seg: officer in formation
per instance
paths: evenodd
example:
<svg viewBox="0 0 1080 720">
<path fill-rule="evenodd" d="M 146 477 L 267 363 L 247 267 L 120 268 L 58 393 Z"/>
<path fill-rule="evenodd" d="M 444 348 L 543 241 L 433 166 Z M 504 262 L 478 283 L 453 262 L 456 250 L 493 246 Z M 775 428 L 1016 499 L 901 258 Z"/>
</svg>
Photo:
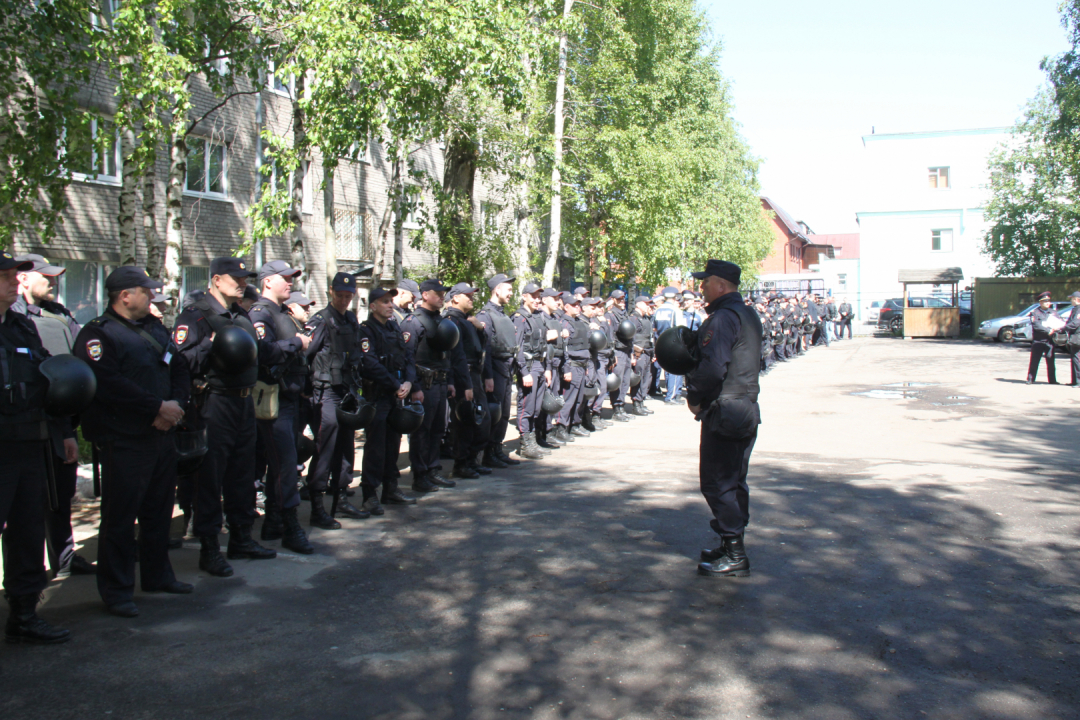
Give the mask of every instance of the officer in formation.
<svg viewBox="0 0 1080 720">
<path fill-rule="evenodd" d="M 465 283 L 458 283 L 451 288 L 446 297 L 449 305 L 444 315 L 457 327 L 460 347 L 467 366 L 465 373 L 455 372 L 455 389 L 451 415 L 451 427 L 454 440 L 454 475 L 459 478 L 473 479 L 492 473 L 491 469 L 479 463 L 479 457 L 490 443 L 491 429 L 491 416 L 487 401 L 487 393 L 494 392 L 494 383 L 483 323 L 474 315 L 474 296 L 478 289 Z"/>
<path fill-rule="evenodd" d="M 626 421 L 630 418 L 623 407 L 630 387 L 630 380 L 633 369 L 632 357 L 633 353 L 633 324 L 629 335 L 621 329 L 622 321 L 628 321 L 624 291 L 617 289 L 608 294 L 611 304 L 607 313 L 608 324 L 612 327 L 615 364 L 612 370 L 620 382 L 618 388 L 610 393 L 610 400 L 614 411 L 613 418 L 617 421 Z"/>
<path fill-rule="evenodd" d="M 647 295 L 640 295 L 636 298 L 634 311 L 629 317 L 634 327 L 631 365 L 633 369 L 631 376 L 633 411 L 634 415 L 643 416 L 654 413 L 645 406 L 648 389 L 651 385 L 651 379 L 653 352 L 654 328 L 652 319 L 653 307 L 653 298 Z"/>
<path fill-rule="evenodd" d="M 488 393 L 489 407 L 498 418 L 491 425 L 491 435 L 483 456 L 482 465 L 499 469 L 519 464 L 519 460 L 509 457 L 503 445 L 510 420 L 515 357 L 517 352 L 516 332 L 513 321 L 506 315 L 505 307 L 513 295 L 513 277 L 499 273 L 486 280 L 491 295 L 477 315 L 484 329 L 492 376 L 492 391 Z"/>
<path fill-rule="evenodd" d="M 844 297 L 838 308 L 838 321 L 836 327 L 836 340 L 842 339 L 846 329 L 848 339 L 852 339 L 852 328 L 851 326 L 854 315 L 853 307 L 848 301 L 848 297 Z"/>
<path fill-rule="evenodd" d="M 829 345 L 829 311 L 827 302 L 819 304 L 820 297 L 805 295 L 801 297 L 796 295 L 785 297 L 780 293 L 759 294 L 756 298 L 747 297 L 746 304 L 755 310 L 763 329 L 760 347 L 760 370 L 763 375 L 769 373 L 776 364 L 786 362 L 805 353 L 812 345 Z M 839 323 L 843 323 L 843 304 L 836 314 Z M 847 309 L 850 318 L 850 305 Z"/>
<path fill-rule="evenodd" d="M 584 394 L 587 407 L 583 413 L 582 426 L 586 431 L 595 432 L 608 428 L 612 423 L 602 417 L 602 409 L 604 400 L 607 395 L 607 378 L 615 363 L 614 349 L 611 339 L 614 335 L 605 312 L 605 304 L 602 298 L 584 296 L 581 301 L 583 315 L 589 324 L 590 331 L 589 342 L 590 356 L 589 373 Z M 624 416 L 624 420 L 629 420 L 629 416 Z"/>
</svg>

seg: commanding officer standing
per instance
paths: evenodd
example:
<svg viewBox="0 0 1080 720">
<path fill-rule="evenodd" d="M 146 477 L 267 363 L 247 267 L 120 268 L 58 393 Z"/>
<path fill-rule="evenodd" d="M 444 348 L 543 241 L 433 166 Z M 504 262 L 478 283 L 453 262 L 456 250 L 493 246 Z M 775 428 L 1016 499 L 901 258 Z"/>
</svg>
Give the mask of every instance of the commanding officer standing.
<svg viewBox="0 0 1080 720">
<path fill-rule="evenodd" d="M 1037 377 L 1040 359 L 1045 355 L 1048 380 L 1048 384 L 1057 384 L 1056 375 L 1056 347 L 1050 340 L 1050 336 L 1053 330 L 1047 323 L 1048 319 L 1054 314 L 1051 294 L 1048 290 L 1039 294 L 1037 298 L 1039 305 L 1031 314 L 1032 340 L 1026 384 L 1033 384 Z"/>
<path fill-rule="evenodd" d="M 222 256 L 211 261 L 209 288 L 178 316 L 173 335 L 174 341 L 187 362 L 195 393 L 195 404 L 202 427 L 206 428 L 208 450 L 202 461 L 196 480 L 193 530 L 201 544 L 199 567 L 217 577 L 230 577 L 234 571 L 221 554 L 218 539 L 224 518 L 229 527 L 228 558 L 268 559 L 276 557 L 276 552 L 257 544 L 250 534 L 256 514 L 255 466 L 256 426 L 252 390 L 258 378 L 258 361 L 249 365 L 246 358 L 232 357 L 225 345 L 218 349 L 214 340 L 220 335 L 225 341 L 238 339 L 232 328 L 238 328 L 256 343 L 259 359 L 270 364 L 285 363 L 284 353 L 273 343 L 259 340 L 248 314 L 240 305 L 249 279 L 256 276 L 241 259 Z"/>
<path fill-rule="evenodd" d="M 445 314 L 458 328 L 461 346 L 467 366 L 467 375 L 463 378 L 455 372 L 457 404 L 478 402 L 483 404 L 483 419 L 479 425 L 475 423 L 473 410 L 452 413 L 451 424 L 454 431 L 454 474 L 459 478 L 472 479 L 492 473 L 490 468 L 477 463 L 477 455 L 486 448 L 490 435 L 490 413 L 487 407 L 487 392 L 493 392 L 494 388 L 490 360 L 487 354 L 486 339 L 483 323 L 474 316 L 470 317 L 474 305 L 473 298 L 477 289 L 465 283 L 456 283 L 446 296 L 451 305 Z"/>
<path fill-rule="evenodd" d="M 620 380 L 620 385 L 618 389 L 610 393 L 610 401 L 614 411 L 613 419 L 617 421 L 628 421 L 631 417 L 623 408 L 625 400 L 629 390 L 629 382 L 633 369 L 631 361 L 633 350 L 633 339 L 625 341 L 618 338 L 617 333 L 620 323 L 627 318 L 625 294 L 622 290 L 615 289 L 609 295 L 612 305 L 607 315 L 611 331 L 610 339 L 614 350 L 615 363 L 613 371 Z"/>
<path fill-rule="evenodd" d="M 570 441 L 571 437 L 589 437 L 589 431 L 582 428 L 583 414 L 586 402 L 583 394 L 591 360 L 589 345 L 590 328 L 588 322 L 582 317 L 581 300 L 569 292 L 563 292 L 562 297 L 564 312 L 563 322 L 569 335 L 565 350 L 566 355 L 563 369 L 570 379 L 565 382 L 563 391 L 564 405 L 556 419 L 556 438 L 565 442 Z"/>
<path fill-rule="evenodd" d="M 513 277 L 500 273 L 488 279 L 487 284 L 491 292 L 490 299 L 476 316 L 483 323 L 492 374 L 492 392 L 488 393 L 488 403 L 501 405 L 501 416 L 498 422 L 492 424 L 490 438 L 482 460 L 484 466 L 498 468 L 521 464 L 519 460 L 513 459 L 506 454 L 503 445 L 508 427 L 511 409 L 513 364 L 517 349 L 516 333 L 513 322 L 505 313 L 504 307 L 511 297 Z"/>
<path fill-rule="evenodd" d="M 396 505 L 415 505 L 417 500 L 402 493 L 398 486 L 398 457 L 400 449 L 401 434 L 392 430 L 387 423 L 387 418 L 394 404 L 405 400 L 414 389 L 416 378 L 412 352 L 403 339 L 401 329 L 394 317 L 395 306 L 392 301 L 399 290 L 375 287 L 369 293 L 369 316 L 360 327 L 360 356 L 364 381 L 363 395 L 368 401 L 376 404 L 375 417 L 366 429 L 366 438 L 363 455 L 361 484 L 364 510 L 373 515 L 384 515 L 382 503 Z M 382 486 L 382 502 L 378 497 Z"/>
<path fill-rule="evenodd" d="M 57 279 L 65 272 L 65 268 L 51 265 L 39 254 L 17 256 L 16 261 L 21 263 L 30 262 L 33 266 L 31 270 L 18 273 L 19 297 L 12 306 L 12 310 L 28 317 L 34 324 L 46 350 L 52 356 L 70 354 L 80 327 L 67 308 L 55 301 Z M 55 510 L 46 510 L 46 545 L 49 564 L 59 578 L 73 574 L 92 574 L 96 572 L 94 565 L 75 553 L 75 545 L 71 520 L 71 502 L 77 489 L 78 445 L 69 421 L 65 419 L 51 421 L 63 439 L 63 454 L 55 455 L 53 464 L 58 503 Z"/>
<path fill-rule="evenodd" d="M 339 271 L 332 280 L 330 301 L 327 307 L 312 316 L 305 329 L 312 337 L 307 349 L 308 362 L 312 368 L 313 392 L 312 426 L 315 433 L 316 451 L 309 466 L 307 482 L 311 506 L 310 525 L 329 530 L 340 529 L 341 525 L 325 510 L 324 495 L 329 491 L 340 493 L 337 510 L 347 517 L 360 520 L 371 516 L 367 511 L 353 507 L 343 496 L 352 478 L 355 453 L 355 431 L 340 427 L 337 417 L 337 407 L 355 383 L 354 372 L 360 365 L 359 324 L 356 316 L 349 308 L 356 296 L 356 278 L 350 274 Z"/>
<path fill-rule="evenodd" d="M 450 350 L 436 350 L 431 344 L 441 320 L 440 312 L 444 306 L 446 292 L 449 288 L 436 279 L 428 279 L 420 284 L 421 300 L 419 307 L 402 324 L 403 338 L 414 355 L 420 386 L 412 398 L 423 403 L 425 412 L 422 425 L 410 435 L 410 460 L 413 476 L 413 490 L 422 493 L 436 492 L 440 487 L 454 487 L 457 483 L 441 475 L 440 447 L 447 428 L 447 399 L 455 397 L 458 380 L 464 385 L 470 382 L 460 343 Z M 472 400 L 471 388 L 467 399 Z"/>
<path fill-rule="evenodd" d="M 299 504 L 297 461 L 297 437 L 301 398 L 309 381 L 305 351 L 310 345 L 310 337 L 299 333 L 289 311 L 284 305 L 291 297 L 293 282 L 301 273 L 279 259 L 263 264 L 258 276 L 262 286 L 261 298 L 251 307 L 250 316 L 258 338 L 277 347 L 284 362 L 270 364 L 260 359 L 259 378 L 269 388 L 277 387 L 278 411 L 276 419 L 257 419 L 258 432 L 261 437 L 267 461 L 266 496 L 266 513 L 261 532 L 261 540 L 282 540 L 282 546 L 301 554 L 312 554 L 314 550 L 298 520 L 297 511 Z"/>
<path fill-rule="evenodd" d="M 139 614 L 134 597 L 136 551 L 139 563 L 142 589 L 146 592 L 192 593 L 193 585 L 177 581 L 168 556 L 170 527 L 175 498 L 177 460 L 173 428 L 182 420 L 190 391 L 188 369 L 162 324 L 149 314 L 153 292 L 164 284 L 148 277 L 144 269 L 124 265 L 111 273 L 105 282 L 109 305 L 104 314 L 88 323 L 77 336 L 73 354 L 89 364 L 97 379 L 97 392 L 83 419 L 85 436 L 101 450 L 102 483 L 97 582 L 99 593 L 112 615 L 131 618 Z M 136 545 L 135 522 L 139 522 L 139 539 Z"/>
<path fill-rule="evenodd" d="M 515 327 L 517 348 L 516 361 L 519 380 L 517 410 L 520 444 L 518 450 L 519 456 L 531 459 L 541 459 L 550 452 L 538 446 L 536 435 L 542 414 L 542 400 L 550 379 L 550 372 L 545 369 L 547 346 L 546 336 L 548 332 L 543 313 L 539 311 L 541 287 L 532 281 L 522 288 L 522 304 L 511 318 Z"/>
<path fill-rule="evenodd" d="M 5 625 L 5 637 L 8 642 L 50 644 L 64 642 L 71 638 L 68 630 L 52 626 L 35 613 L 39 597 L 48 584 L 42 550 L 45 539 L 44 513 L 48 470 L 46 453 L 51 453 L 44 403 L 48 382 L 38 368 L 48 355 L 31 320 L 11 309 L 18 296 L 17 273 L 32 270 L 33 262 L 19 262 L 8 252 L 0 250 L 0 390 L 0 476 L 0 523 L 4 573 L 3 586 L 10 611 Z"/>
<path fill-rule="evenodd" d="M 633 413 L 640 416 L 649 415 L 655 413 L 644 406 L 651 380 L 653 349 L 653 338 L 651 297 L 646 295 L 640 295 L 636 298 L 635 309 L 629 318 L 636 328 L 633 340 L 633 350 L 632 365 L 640 379 L 632 394 L 633 406 Z"/>
<path fill-rule="evenodd" d="M 747 576 L 751 568 L 744 547 L 744 531 L 749 519 L 747 471 L 761 416 L 757 403 L 762 328 L 756 312 L 745 305 L 738 289 L 742 269 L 733 263 L 711 259 L 703 272 L 692 273 L 695 278 L 702 280 L 701 289 L 707 304 L 708 317 L 698 334 L 699 365 L 687 376 L 689 408 L 702 423 L 700 449 L 700 488 L 714 516 L 709 526 L 722 537 L 722 545 L 716 549 L 703 551 L 698 573 L 712 577 Z"/>
</svg>

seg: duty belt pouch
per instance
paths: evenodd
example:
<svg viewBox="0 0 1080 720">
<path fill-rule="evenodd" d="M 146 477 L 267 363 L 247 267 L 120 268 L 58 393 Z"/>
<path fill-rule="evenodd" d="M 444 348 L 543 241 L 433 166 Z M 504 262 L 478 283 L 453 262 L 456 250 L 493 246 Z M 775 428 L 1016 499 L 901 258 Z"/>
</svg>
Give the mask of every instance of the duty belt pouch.
<svg viewBox="0 0 1080 720">
<path fill-rule="evenodd" d="M 276 420 L 279 414 L 279 401 L 280 387 L 277 383 L 269 384 L 257 380 L 254 387 L 255 405 L 255 415 L 257 420 Z"/>
<path fill-rule="evenodd" d="M 724 438 L 739 440 L 749 438 L 757 432 L 757 427 L 760 423 L 760 412 L 757 402 L 748 396 L 738 395 L 720 395 L 710 406 L 706 414 L 705 421 L 709 430 Z"/>
<path fill-rule="evenodd" d="M 421 385 L 424 390 L 429 390 L 433 386 L 436 373 L 432 370 L 418 366 L 416 369 L 420 380 Z"/>
</svg>

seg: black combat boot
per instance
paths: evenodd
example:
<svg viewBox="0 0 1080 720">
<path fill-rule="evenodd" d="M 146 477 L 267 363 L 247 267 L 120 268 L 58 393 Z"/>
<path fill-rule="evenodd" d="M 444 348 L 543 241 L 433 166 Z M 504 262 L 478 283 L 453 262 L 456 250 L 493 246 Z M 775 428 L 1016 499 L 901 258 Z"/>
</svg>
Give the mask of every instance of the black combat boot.
<svg viewBox="0 0 1080 720">
<path fill-rule="evenodd" d="M 439 468 L 428 473 L 428 481 L 439 487 L 450 488 L 456 487 L 456 482 L 443 476 Z"/>
<path fill-rule="evenodd" d="M 571 436 L 564 425 L 557 425 L 554 434 L 556 439 L 564 444 L 576 442 L 576 437 Z"/>
<path fill-rule="evenodd" d="M 746 577 L 750 575 L 750 564 L 744 548 L 744 535 L 723 538 L 723 555 L 714 562 L 703 562 L 698 565 L 698 574 L 709 577 Z"/>
<path fill-rule="evenodd" d="M 260 559 L 271 559 L 276 558 L 276 551 L 259 545 L 251 536 L 251 525 L 229 525 L 229 541 L 227 547 L 227 558 L 232 559 L 246 558 L 255 560 Z"/>
<path fill-rule="evenodd" d="M 262 526 L 260 532 L 260 539 L 263 541 L 271 541 L 283 539 L 284 531 L 283 517 L 281 512 L 275 509 L 268 508 L 264 517 Z"/>
<path fill-rule="evenodd" d="M 220 549 L 217 536 L 203 536 L 199 538 L 201 547 L 200 551 L 199 568 L 217 577 L 231 577 L 234 571 L 222 555 Z"/>
<path fill-rule="evenodd" d="M 453 470 L 453 475 L 459 478 L 466 479 L 476 479 L 480 477 L 480 474 L 473 469 L 470 465 L 465 462 L 455 462 Z"/>
<path fill-rule="evenodd" d="M 17 644 L 21 643 L 34 644 L 57 644 L 70 640 L 70 632 L 66 629 L 52 626 L 36 614 L 36 607 L 39 598 L 37 594 L 17 595 L 6 595 L 10 610 L 5 627 L 5 638 L 7 642 Z"/>
<path fill-rule="evenodd" d="M 439 491 L 439 487 L 432 483 L 425 474 L 415 475 L 412 485 L 412 491 L 420 493 L 431 493 Z"/>
<path fill-rule="evenodd" d="M 293 507 L 282 511 L 281 516 L 283 527 L 282 547 L 293 551 L 299 554 L 314 554 L 314 549 L 307 537 L 299 521 L 297 508 Z"/>
<path fill-rule="evenodd" d="M 492 467 L 487 466 L 477 460 L 475 455 L 469 459 L 469 466 L 481 476 L 491 475 L 493 471 Z"/>
<path fill-rule="evenodd" d="M 539 447 L 551 450 L 552 449 L 558 449 L 566 445 L 556 437 L 555 433 L 544 430 L 537 433 L 537 443 Z"/>
<path fill-rule="evenodd" d="M 580 426 L 589 432 L 597 432 L 600 428 L 594 421 L 594 416 L 589 410 L 583 413 L 582 422 Z"/>
<path fill-rule="evenodd" d="M 350 503 L 344 490 L 343 489 L 338 497 L 338 502 L 336 508 L 336 514 L 340 514 L 345 517 L 352 519 L 367 519 L 372 515 L 366 509 L 357 508 Z"/>
<path fill-rule="evenodd" d="M 642 405 L 640 401 L 634 400 L 632 406 L 632 407 L 627 413 L 638 416 L 646 416 L 648 413 L 640 406 Z"/>
<path fill-rule="evenodd" d="M 645 400 L 636 401 L 639 406 L 639 409 L 643 411 L 646 415 L 650 415 L 655 413 L 655 411 L 648 408 L 647 404 Z"/>
<path fill-rule="evenodd" d="M 492 452 L 494 457 L 506 465 L 511 466 L 519 465 L 521 461 L 511 458 L 505 451 L 504 446 L 500 443 L 494 447 Z"/>
<path fill-rule="evenodd" d="M 576 437 L 589 437 L 592 433 L 580 425 L 574 425 L 568 431 L 569 435 Z"/>
<path fill-rule="evenodd" d="M 362 502 L 362 506 L 363 510 L 374 516 L 383 516 L 385 511 L 377 495 L 373 495 Z"/>
<path fill-rule="evenodd" d="M 497 458 L 491 448 L 487 448 L 484 452 L 481 465 L 488 468 L 499 469 L 505 469 L 510 465 Z"/>
<path fill-rule="evenodd" d="M 624 411 L 624 406 L 621 404 L 615 407 L 612 419 L 617 422 L 628 422 L 632 417 Z"/>
<path fill-rule="evenodd" d="M 535 433 L 527 432 L 521 435 L 519 448 L 517 452 L 520 457 L 531 459 L 543 459 L 546 455 L 538 446 L 535 439 Z"/>
<path fill-rule="evenodd" d="M 392 489 L 384 489 L 383 495 L 381 500 L 383 505 L 415 505 L 417 502 L 416 498 L 405 495 L 399 488 L 395 487 Z"/>
<path fill-rule="evenodd" d="M 309 490 L 311 506 L 311 513 L 309 523 L 312 527 L 318 527 L 322 529 L 330 530 L 341 529 L 341 524 L 328 514 L 325 508 L 324 503 L 323 493 L 313 490 Z"/>
</svg>

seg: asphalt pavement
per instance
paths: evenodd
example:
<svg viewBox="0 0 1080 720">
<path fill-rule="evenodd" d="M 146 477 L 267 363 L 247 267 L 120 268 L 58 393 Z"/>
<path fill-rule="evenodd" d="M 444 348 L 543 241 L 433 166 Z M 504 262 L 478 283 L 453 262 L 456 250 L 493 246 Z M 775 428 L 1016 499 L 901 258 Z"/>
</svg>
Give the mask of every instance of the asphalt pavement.
<svg viewBox="0 0 1080 720">
<path fill-rule="evenodd" d="M 540 460 L 425 497 L 415 506 L 311 535 L 318 554 L 234 563 L 236 576 L 218 580 L 198 571 L 196 542 L 171 554 L 179 578 L 197 584 L 192 596 L 135 595 L 142 616 L 129 621 L 105 614 L 90 577 L 52 582 L 40 612 L 73 632 L 73 641 L 56 647 L 3 646 L 0 650 L 0 713 L 9 718 L 472 718 L 943 719 L 1080 717 L 1080 483 L 1076 468 L 1080 389 L 1023 383 L 1027 357 L 1022 346 L 856 337 L 781 366 L 762 380 L 762 424 L 751 464 L 751 523 L 746 540 L 753 571 L 748 579 L 713 580 L 695 575 L 698 550 L 716 543 L 698 487 L 698 426 L 686 409 L 650 401 L 657 414 L 613 427 Z M 93 537 L 83 552 L 94 558 Z"/>
</svg>

